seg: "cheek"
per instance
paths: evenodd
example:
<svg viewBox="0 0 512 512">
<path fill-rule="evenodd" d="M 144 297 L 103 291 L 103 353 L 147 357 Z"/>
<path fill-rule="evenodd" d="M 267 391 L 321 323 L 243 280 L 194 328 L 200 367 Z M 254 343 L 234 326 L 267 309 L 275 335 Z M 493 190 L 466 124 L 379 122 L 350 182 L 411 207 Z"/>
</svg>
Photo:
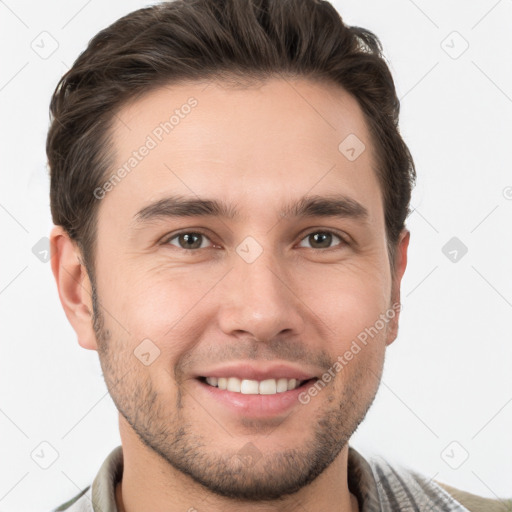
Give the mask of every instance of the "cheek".
<svg viewBox="0 0 512 512">
<path fill-rule="evenodd" d="M 165 348 L 166 354 L 171 357 L 191 348 L 193 344 L 201 339 L 201 333 L 222 309 L 222 294 L 230 292 L 223 288 L 229 280 L 222 283 L 222 279 L 226 272 L 226 267 L 222 265 L 193 264 L 170 267 L 168 263 L 144 267 L 119 263 L 110 267 L 112 271 L 102 275 L 104 285 L 100 291 L 101 302 L 114 319 L 130 333 L 134 347 L 146 337 Z M 384 260 L 372 252 L 365 257 L 353 258 L 339 264 L 299 264 L 286 270 L 284 280 L 297 297 L 296 306 L 313 329 L 320 331 L 325 340 L 331 340 L 332 350 L 339 352 L 366 328 L 372 326 L 389 305 L 390 276 Z"/>
<path fill-rule="evenodd" d="M 184 349 L 190 349 L 190 343 L 199 338 L 200 323 L 197 317 L 206 318 L 205 309 L 208 299 L 208 291 L 212 289 L 222 276 L 223 272 L 218 275 L 207 269 L 201 270 L 183 267 L 179 268 L 161 268 L 155 269 L 131 269 L 126 271 L 130 278 L 118 286 L 117 292 L 110 296 L 112 310 L 123 323 L 134 339 L 142 340 L 147 337 L 163 348 L 165 341 L 165 352 L 178 354 Z M 120 292 L 119 287 L 125 291 Z"/>
<path fill-rule="evenodd" d="M 308 276 L 304 275 L 302 291 L 305 302 L 314 313 L 321 319 L 328 330 L 326 334 L 332 338 L 336 337 L 336 342 L 340 350 L 348 343 L 366 329 L 374 325 L 389 306 L 390 294 L 390 277 L 380 265 L 362 265 L 353 263 L 333 268 L 329 268 L 326 272 Z"/>
</svg>

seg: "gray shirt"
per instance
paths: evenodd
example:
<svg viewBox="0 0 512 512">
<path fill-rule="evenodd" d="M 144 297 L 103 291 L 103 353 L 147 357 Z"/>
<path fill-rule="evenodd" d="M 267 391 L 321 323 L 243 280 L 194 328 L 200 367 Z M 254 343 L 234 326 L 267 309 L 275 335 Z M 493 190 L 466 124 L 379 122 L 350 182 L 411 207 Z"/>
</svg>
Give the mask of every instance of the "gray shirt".
<svg viewBox="0 0 512 512">
<path fill-rule="evenodd" d="M 504 501 L 486 499 L 456 490 L 460 499 L 467 496 L 476 498 L 469 510 L 436 482 L 408 468 L 390 464 L 380 457 L 374 457 L 367 460 L 349 445 L 348 460 L 348 484 L 350 492 L 357 497 L 360 512 L 395 512 L 399 511 L 422 512 L 446 512 L 505 511 L 512 510 Z M 116 484 L 122 479 L 123 459 L 122 447 L 118 446 L 106 458 L 92 484 L 72 499 L 51 512 L 118 512 L 115 499 Z"/>
</svg>

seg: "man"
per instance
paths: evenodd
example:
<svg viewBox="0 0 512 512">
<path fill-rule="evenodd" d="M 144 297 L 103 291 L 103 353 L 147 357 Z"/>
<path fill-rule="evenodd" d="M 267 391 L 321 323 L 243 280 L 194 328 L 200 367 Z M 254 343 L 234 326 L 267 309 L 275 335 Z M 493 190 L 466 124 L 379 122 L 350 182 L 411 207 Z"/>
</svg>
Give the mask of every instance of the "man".
<svg viewBox="0 0 512 512">
<path fill-rule="evenodd" d="M 369 409 L 378 390 L 386 348 L 397 337 L 400 308 L 400 285 L 407 263 L 409 232 L 404 226 L 415 176 L 414 162 L 398 131 L 399 102 L 377 38 L 365 29 L 345 26 L 330 3 L 313 1 L 183 0 L 142 9 L 126 16 L 96 35 L 59 84 L 51 101 L 52 122 L 46 147 L 51 171 L 52 265 L 62 305 L 82 347 L 98 351 L 106 384 L 118 410 L 122 445 L 111 452 L 91 485 L 56 511 L 287 511 L 504 510 L 504 504 L 442 486 L 414 472 L 379 461 L 366 461 L 348 442 Z"/>
</svg>

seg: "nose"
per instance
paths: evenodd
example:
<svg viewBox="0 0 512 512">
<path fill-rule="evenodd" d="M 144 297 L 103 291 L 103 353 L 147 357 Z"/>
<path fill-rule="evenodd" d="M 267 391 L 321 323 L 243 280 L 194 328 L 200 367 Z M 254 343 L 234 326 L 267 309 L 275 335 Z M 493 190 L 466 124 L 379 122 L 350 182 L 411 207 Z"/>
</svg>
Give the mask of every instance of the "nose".
<svg viewBox="0 0 512 512">
<path fill-rule="evenodd" d="M 293 336 L 302 333 L 306 309 L 289 268 L 279 261 L 268 251 L 264 251 L 252 264 L 237 256 L 234 259 L 234 266 L 222 284 L 219 317 L 219 324 L 224 333 L 233 336 L 251 337 L 256 340 L 266 342 L 274 339 L 279 336 Z"/>
</svg>

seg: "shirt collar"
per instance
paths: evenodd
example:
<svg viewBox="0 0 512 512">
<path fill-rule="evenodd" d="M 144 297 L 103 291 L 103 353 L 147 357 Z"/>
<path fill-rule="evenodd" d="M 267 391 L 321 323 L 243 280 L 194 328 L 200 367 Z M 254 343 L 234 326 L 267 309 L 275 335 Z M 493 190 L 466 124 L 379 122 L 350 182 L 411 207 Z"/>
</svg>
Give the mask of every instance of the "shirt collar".
<svg viewBox="0 0 512 512">
<path fill-rule="evenodd" d="M 372 470 L 369 464 L 361 454 L 349 445 L 348 454 L 347 479 L 350 492 L 355 495 L 358 501 L 360 512 L 381 512 L 381 508 L 378 493 L 377 484 Z M 123 471 L 123 458 L 122 445 L 112 450 L 103 463 L 92 484 L 92 499 L 94 510 L 104 512 L 118 512 L 115 497 L 116 484 L 121 480 Z"/>
<path fill-rule="evenodd" d="M 379 497 L 376 479 L 370 465 L 364 457 L 357 451 L 353 447 L 349 446 L 348 457 L 347 474 L 348 486 L 351 493 L 355 495 L 358 501 L 360 512 L 381 512 L 382 510 Z"/>
</svg>

